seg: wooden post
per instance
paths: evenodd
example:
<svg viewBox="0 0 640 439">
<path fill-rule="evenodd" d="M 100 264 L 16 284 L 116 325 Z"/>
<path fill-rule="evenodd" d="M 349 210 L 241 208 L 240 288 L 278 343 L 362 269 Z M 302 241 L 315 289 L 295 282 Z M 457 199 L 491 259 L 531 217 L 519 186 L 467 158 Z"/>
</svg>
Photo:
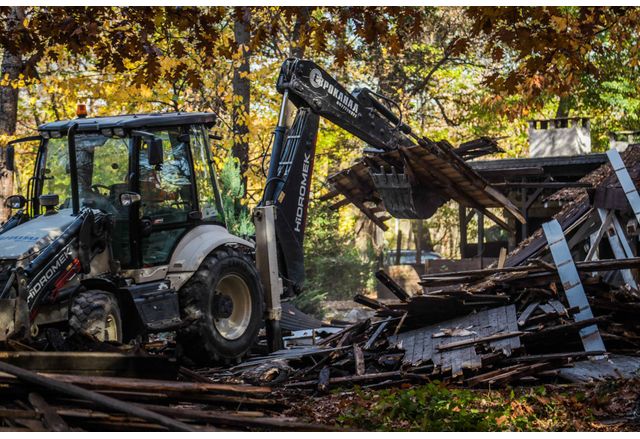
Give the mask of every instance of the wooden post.
<svg viewBox="0 0 640 439">
<path fill-rule="evenodd" d="M 527 191 L 526 187 L 521 189 L 522 205 L 522 213 L 526 221 L 525 223 L 521 224 L 521 236 L 519 242 L 520 242 L 526 239 L 528 235 L 528 211 L 529 205 L 527 197 Z"/>
<path fill-rule="evenodd" d="M 399 229 L 397 234 L 396 251 L 395 265 L 400 265 L 401 254 L 402 242 L 402 230 Z"/>
<path fill-rule="evenodd" d="M 465 250 L 467 243 L 467 230 L 466 209 L 463 205 L 459 205 L 459 212 L 460 234 L 460 256 L 462 260 L 465 256 Z"/>
<path fill-rule="evenodd" d="M 422 261 L 421 254 L 422 256 L 422 251 L 423 229 L 423 221 L 421 220 L 417 220 L 416 237 L 415 241 L 416 243 L 416 263 L 417 265 L 421 265 Z"/>
<path fill-rule="evenodd" d="M 478 228 L 477 251 L 477 256 L 482 258 L 484 251 L 484 215 L 481 211 L 477 211 L 478 223 Z"/>
<path fill-rule="evenodd" d="M 500 250 L 498 261 L 498 266 L 496 266 L 500 269 L 503 268 L 506 260 L 507 253 L 507 249 L 503 247 Z"/>
</svg>

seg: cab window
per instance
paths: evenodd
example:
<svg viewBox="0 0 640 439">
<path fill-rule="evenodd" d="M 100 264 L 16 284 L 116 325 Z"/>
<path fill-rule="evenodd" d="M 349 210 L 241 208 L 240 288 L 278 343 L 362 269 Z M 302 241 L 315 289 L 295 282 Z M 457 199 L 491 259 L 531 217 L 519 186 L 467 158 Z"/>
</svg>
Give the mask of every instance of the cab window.
<svg viewBox="0 0 640 439">
<path fill-rule="evenodd" d="M 194 172 L 197 183 L 197 192 L 200 211 L 202 214 L 202 219 L 206 221 L 216 221 L 223 222 L 222 213 L 219 200 L 220 200 L 216 185 L 216 181 L 212 162 L 210 156 L 208 136 L 207 131 L 201 126 L 191 126 L 190 130 L 191 148 L 193 160 Z"/>
<path fill-rule="evenodd" d="M 182 135 L 180 128 L 154 132 L 155 135 L 163 140 L 163 163 L 158 165 L 150 165 L 148 161 L 148 146 L 144 141 L 140 148 L 140 194 L 142 198 L 140 208 L 141 216 L 150 218 L 154 226 L 185 222 L 189 212 L 195 210 L 192 195 L 191 172 L 189 164 L 188 137 Z"/>
</svg>

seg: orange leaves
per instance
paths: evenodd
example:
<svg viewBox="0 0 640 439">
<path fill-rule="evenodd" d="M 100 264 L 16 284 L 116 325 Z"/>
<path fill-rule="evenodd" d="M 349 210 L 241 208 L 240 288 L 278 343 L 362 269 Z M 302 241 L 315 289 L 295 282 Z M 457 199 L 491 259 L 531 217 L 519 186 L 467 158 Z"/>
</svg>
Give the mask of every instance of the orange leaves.
<svg viewBox="0 0 640 439">
<path fill-rule="evenodd" d="M 623 57 L 629 66 L 640 65 L 638 50 L 630 44 L 640 23 L 640 12 L 635 8 L 595 7 L 563 7 L 467 8 L 466 15 L 473 20 L 472 36 L 483 40 L 484 52 L 496 63 L 509 62 L 499 66 L 500 73 L 488 77 L 485 83 L 497 94 L 519 95 L 533 107 L 539 106 L 547 95 L 560 96 L 579 93 L 584 86 L 585 77 L 592 82 L 599 82 L 602 74 L 602 66 L 598 60 L 616 53 Z"/>
<path fill-rule="evenodd" d="M 568 26 L 568 22 L 566 17 L 561 16 L 551 16 L 550 19 L 553 24 L 555 28 L 556 32 L 561 33 L 566 31 Z"/>
</svg>

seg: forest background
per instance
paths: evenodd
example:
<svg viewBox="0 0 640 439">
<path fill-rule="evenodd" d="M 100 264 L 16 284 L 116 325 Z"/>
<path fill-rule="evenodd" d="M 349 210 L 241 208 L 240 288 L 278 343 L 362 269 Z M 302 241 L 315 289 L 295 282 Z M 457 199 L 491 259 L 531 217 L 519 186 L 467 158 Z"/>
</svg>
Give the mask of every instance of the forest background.
<svg viewBox="0 0 640 439">
<path fill-rule="evenodd" d="M 0 7 L 0 146 L 12 139 L 33 134 L 41 122 L 75 117 L 76 104 L 85 103 L 91 116 L 162 111 L 212 111 L 220 118 L 217 130 L 224 138 L 213 145 L 230 229 L 238 234 L 251 234 L 250 210 L 260 199 L 280 97 L 274 86 L 281 63 L 289 56 L 312 59 L 349 89 L 364 85 L 395 100 L 414 129 L 433 140 L 448 139 L 453 145 L 482 136 L 497 137 L 506 157 L 527 157 L 528 119 L 576 116 L 591 116 L 593 151 L 607 149 L 609 131 L 640 129 L 639 35 L 640 9 L 629 7 L 133 7 L 15 7 Z M 328 122 L 321 121 L 306 242 L 307 292 L 301 301 L 310 310 L 326 299 L 346 299 L 372 288 L 372 273 L 384 252 L 394 248 L 397 232 L 403 230 L 406 248 L 415 248 L 415 239 L 446 257 L 458 257 L 458 217 L 455 203 L 448 204 L 418 230 L 416 222 L 401 221 L 384 234 L 349 205 L 334 211 L 317 199 L 326 191 L 326 177 L 347 166 L 362 155 L 362 142 Z M 0 156 L 0 198 L 24 191 L 31 172 L 37 144 L 18 144 L 16 173 L 3 169 L 4 155 Z M 472 224 L 469 239 L 473 241 L 475 231 Z"/>
</svg>

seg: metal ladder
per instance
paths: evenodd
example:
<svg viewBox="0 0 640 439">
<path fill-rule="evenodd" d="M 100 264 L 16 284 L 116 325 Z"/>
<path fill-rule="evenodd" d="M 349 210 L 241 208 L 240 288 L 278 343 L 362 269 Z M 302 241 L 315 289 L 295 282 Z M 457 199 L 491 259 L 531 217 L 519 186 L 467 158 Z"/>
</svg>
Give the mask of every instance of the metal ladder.
<svg viewBox="0 0 640 439">
<path fill-rule="evenodd" d="M 552 257 L 556 266 L 568 302 L 571 307 L 576 307 L 580 310 L 574 317 L 576 322 L 592 319 L 594 317 L 578 272 L 573 259 L 563 231 L 558 221 L 554 219 L 550 222 L 544 223 L 542 227 L 550 249 Z M 596 323 L 580 329 L 579 333 L 586 352 L 606 351 Z"/>
</svg>

